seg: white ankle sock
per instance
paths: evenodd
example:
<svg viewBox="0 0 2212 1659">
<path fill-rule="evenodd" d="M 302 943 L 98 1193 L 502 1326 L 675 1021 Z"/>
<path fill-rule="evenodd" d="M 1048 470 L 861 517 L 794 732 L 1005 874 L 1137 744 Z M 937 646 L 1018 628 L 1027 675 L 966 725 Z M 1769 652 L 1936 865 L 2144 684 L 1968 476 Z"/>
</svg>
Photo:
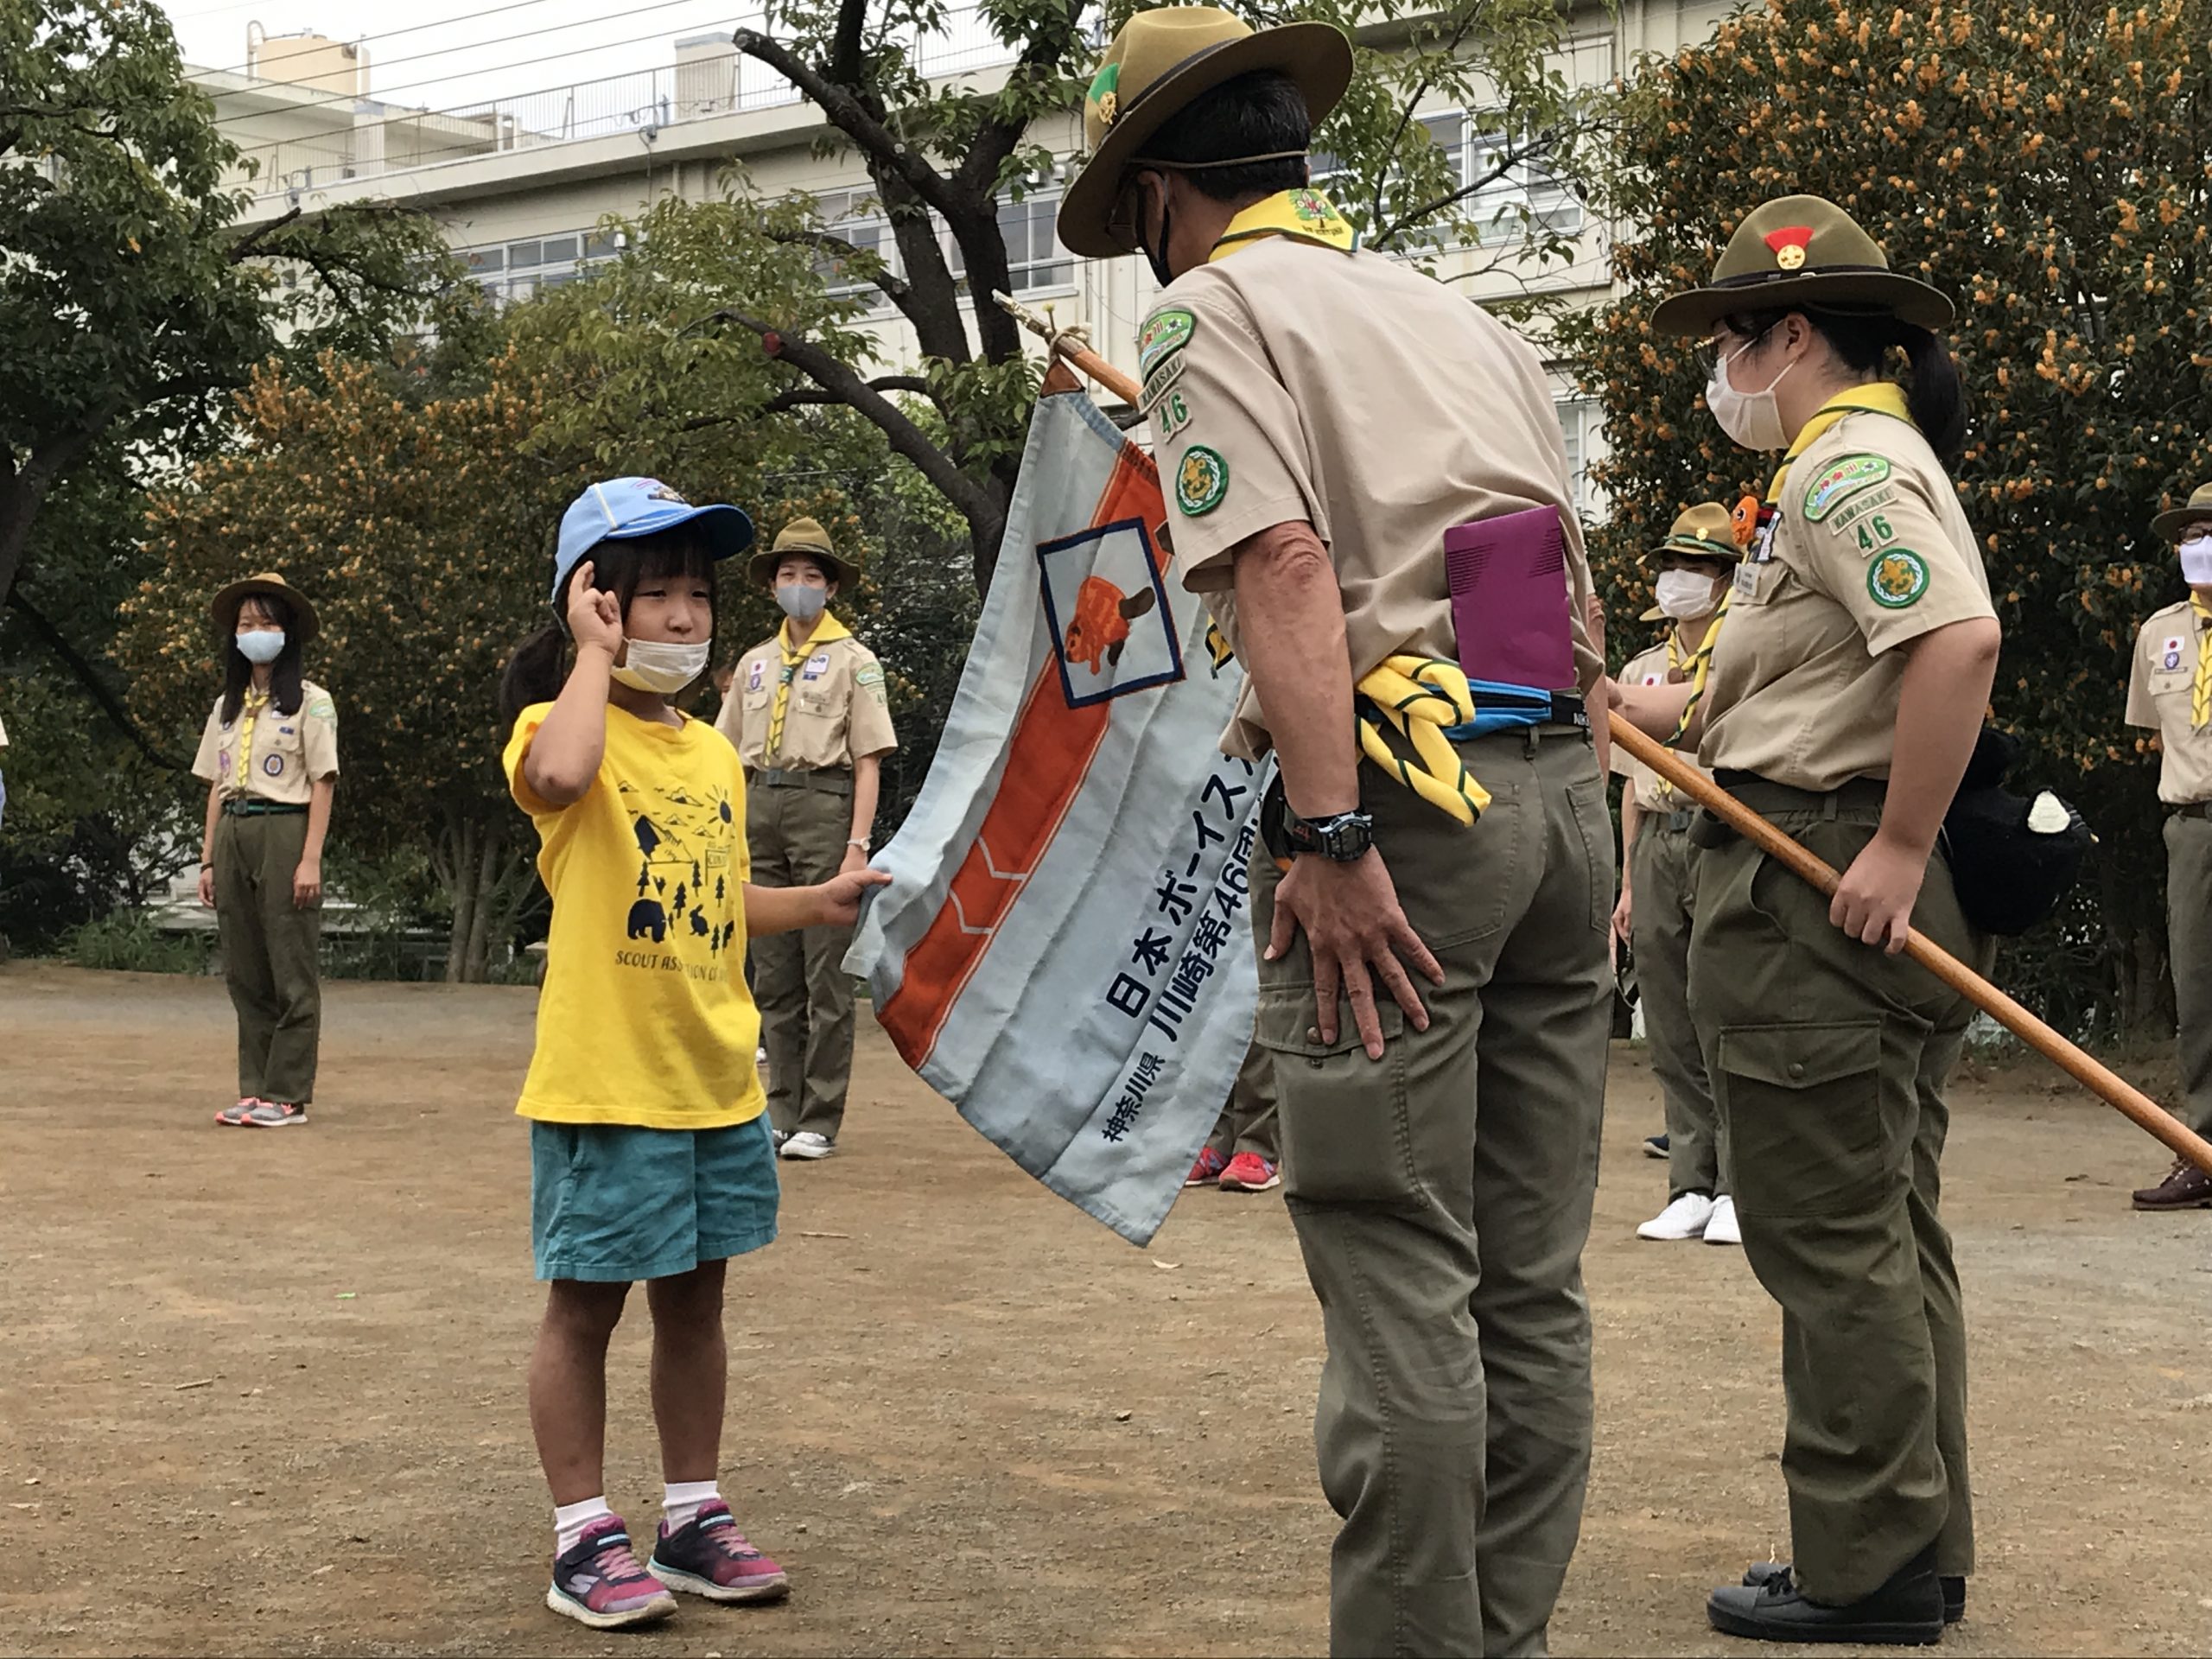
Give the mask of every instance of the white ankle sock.
<svg viewBox="0 0 2212 1659">
<path fill-rule="evenodd" d="M 667 1483 L 664 1487 L 664 1512 L 666 1525 L 671 1533 L 691 1522 L 705 1503 L 719 1498 L 716 1480 L 697 1482 Z"/>
<path fill-rule="evenodd" d="M 613 1513 L 602 1494 L 572 1504 L 556 1506 L 556 1556 L 564 1554 L 576 1545 L 584 1531 L 593 1522 Z"/>
</svg>

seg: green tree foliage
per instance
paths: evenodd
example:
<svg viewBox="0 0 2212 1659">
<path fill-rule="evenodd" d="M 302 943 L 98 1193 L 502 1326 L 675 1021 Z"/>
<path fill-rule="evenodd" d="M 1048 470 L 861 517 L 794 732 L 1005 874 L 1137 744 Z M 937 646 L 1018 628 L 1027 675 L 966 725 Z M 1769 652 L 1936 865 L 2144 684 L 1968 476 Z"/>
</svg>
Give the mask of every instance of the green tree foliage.
<svg viewBox="0 0 2212 1659">
<path fill-rule="evenodd" d="M 1736 450 L 1700 407 L 1701 377 L 1685 344 L 1654 335 L 1647 320 L 1657 298 L 1707 279 L 1727 233 L 1763 199 L 1800 191 L 1830 196 L 1853 213 L 1898 265 L 1941 286 L 1961 307 L 1950 339 L 1968 386 L 1973 428 L 1955 477 L 1988 569 L 2006 639 L 1993 700 L 1996 721 L 2028 741 L 2037 778 L 2073 796 L 2101 833 L 2101 852 L 2082 899 L 2055 931 L 2014 951 L 2009 972 L 2062 1026 L 2108 1030 L 2158 1018 L 2164 964 L 2154 758 L 2122 718 L 2129 652 L 2139 620 L 2183 592 L 2170 551 L 2148 532 L 2148 519 L 2212 472 L 2205 423 L 2212 272 L 2206 205 L 2212 169 L 2193 112 L 2212 105 L 2212 3 L 2186 0 L 2125 8 L 1998 0 L 1908 7 L 1858 0 L 1775 0 L 1724 23 L 1710 43 L 1646 66 L 1625 95 L 1607 204 L 1616 222 L 1636 227 L 1612 251 L 1624 298 L 1569 325 L 1562 338 L 1605 410 L 1612 456 L 1593 471 L 1613 509 L 1592 545 L 1624 653 L 1641 639 L 1632 619 L 1647 598 L 1637 557 L 1683 504 L 1761 490 L 1772 461 Z"/>
</svg>

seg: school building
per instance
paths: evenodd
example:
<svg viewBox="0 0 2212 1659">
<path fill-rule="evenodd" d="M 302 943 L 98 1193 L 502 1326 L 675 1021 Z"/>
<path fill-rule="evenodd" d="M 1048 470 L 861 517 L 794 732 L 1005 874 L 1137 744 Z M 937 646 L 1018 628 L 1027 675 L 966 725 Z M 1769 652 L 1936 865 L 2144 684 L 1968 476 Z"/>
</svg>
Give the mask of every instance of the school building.
<svg viewBox="0 0 2212 1659">
<path fill-rule="evenodd" d="M 817 199 L 838 237 L 898 261 L 858 155 L 817 155 L 830 129 L 817 111 L 771 70 L 736 54 L 726 32 L 674 39 L 667 67 L 445 110 L 401 108 L 375 98 L 367 48 L 315 35 L 268 36 L 249 31 L 245 72 L 194 71 L 227 132 L 253 165 L 248 222 L 366 198 L 404 202 L 432 214 L 494 301 L 518 300 L 574 279 L 618 250 L 598 226 L 607 215 L 632 216 L 664 195 L 699 200 L 720 195 L 733 162 L 766 195 L 804 191 Z M 1017 291 L 1065 324 L 1080 323 L 1110 361 L 1134 365 L 1134 334 L 1157 289 L 1143 259 L 1077 260 L 1058 246 L 1052 227 L 1061 190 L 1081 149 L 1080 118 L 1073 112 L 1039 123 L 1032 137 L 1059 160 L 1001 210 Z M 1444 250 L 1436 265 L 1474 300 L 1541 290 L 1592 303 L 1608 294 L 1607 227 L 1540 169 L 1523 168 L 1486 187 L 1472 203 L 1478 223 L 1508 215 L 1472 246 Z M 1577 0 L 1560 66 L 1577 85 L 1603 85 L 1641 59 L 1706 40 L 1733 0 L 1620 0 L 1614 9 Z M 944 29 L 919 43 L 918 64 L 928 75 L 988 88 L 1003 80 L 1009 58 L 970 6 L 949 13 Z M 1467 180 L 1489 171 L 1500 135 L 1485 128 L 1483 113 L 1436 102 L 1416 114 Z M 1539 270 L 1497 269 L 1497 243 L 1518 238 L 1517 207 L 1574 238 L 1574 257 Z M 1595 410 L 1560 375 L 1556 404 L 1582 507 L 1591 508 L 1585 470 L 1602 442 Z M 911 328 L 886 300 L 868 316 L 884 372 L 911 367 L 916 353 Z M 435 76 L 435 62 L 408 72 L 418 82 Z"/>
</svg>

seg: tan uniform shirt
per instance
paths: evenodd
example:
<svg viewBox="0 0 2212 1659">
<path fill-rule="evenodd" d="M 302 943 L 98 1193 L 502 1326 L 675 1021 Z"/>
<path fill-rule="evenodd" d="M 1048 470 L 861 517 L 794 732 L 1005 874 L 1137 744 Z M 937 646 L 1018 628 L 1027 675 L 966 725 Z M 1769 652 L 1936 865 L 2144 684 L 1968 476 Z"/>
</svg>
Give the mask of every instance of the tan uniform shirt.
<svg viewBox="0 0 2212 1659">
<path fill-rule="evenodd" d="M 1665 813 L 1694 806 L 1692 800 L 1679 797 L 1673 785 L 1634 758 L 1622 744 L 1612 746 L 1611 766 L 1614 774 L 1628 780 L 1633 786 L 1636 800 L 1643 810 Z M 1664 640 L 1631 659 L 1622 669 L 1618 683 L 1626 686 L 1637 687 L 1679 682 L 1681 677 L 1669 672 L 1669 652 Z M 1678 752 L 1679 758 L 1696 770 L 1704 771 L 1688 754 Z"/>
<path fill-rule="evenodd" d="M 2152 615 L 2139 630 L 2133 658 L 2126 714 L 2126 723 L 2157 730 L 2163 751 L 2158 792 L 2160 800 L 2170 804 L 2187 804 L 2212 798 L 2212 724 L 2200 729 L 2192 726 L 2192 698 L 2204 624 L 2187 599 Z"/>
<path fill-rule="evenodd" d="M 1457 661 L 1443 540 L 1455 524 L 1548 505 L 1562 512 L 1577 668 L 1586 690 L 1601 669 L 1582 620 L 1590 579 L 1550 386 L 1533 347 L 1451 289 L 1389 259 L 1273 236 L 1179 276 L 1148 319 L 1140 354 L 1170 535 L 1186 588 L 1203 594 L 1232 649 L 1237 645 L 1230 553 L 1243 539 L 1282 523 L 1309 522 L 1328 549 L 1341 588 L 1353 681 L 1401 652 Z M 1223 745 L 1227 753 L 1255 759 L 1271 742 L 1249 680 Z"/>
<path fill-rule="evenodd" d="M 736 747 L 745 769 L 817 770 L 850 767 L 855 759 L 887 753 L 897 747 L 880 665 L 874 653 L 850 635 L 826 642 L 811 642 L 794 668 L 780 745 L 772 754 L 767 747 L 784 656 L 780 633 L 752 649 L 740 663 L 715 725 Z"/>
<path fill-rule="evenodd" d="M 1709 769 L 1747 772 L 1792 787 L 1824 792 L 1853 779 L 1888 778 L 1905 658 L 1895 648 L 1953 622 L 1994 616 L 1986 575 L 1973 534 L 1948 476 L 1921 435 L 1909 423 L 1879 413 L 1853 412 L 1837 423 L 1790 466 L 1767 555 L 1741 564 L 1709 673 L 1700 760 Z"/>
<path fill-rule="evenodd" d="M 247 690 L 234 723 L 224 725 L 220 697 L 208 717 L 192 770 L 194 776 L 216 785 L 222 798 L 251 796 L 285 804 L 308 804 L 314 783 L 338 775 L 335 707 L 327 691 L 310 682 L 303 682 L 301 707 L 295 715 L 281 715 L 269 697 Z"/>
</svg>

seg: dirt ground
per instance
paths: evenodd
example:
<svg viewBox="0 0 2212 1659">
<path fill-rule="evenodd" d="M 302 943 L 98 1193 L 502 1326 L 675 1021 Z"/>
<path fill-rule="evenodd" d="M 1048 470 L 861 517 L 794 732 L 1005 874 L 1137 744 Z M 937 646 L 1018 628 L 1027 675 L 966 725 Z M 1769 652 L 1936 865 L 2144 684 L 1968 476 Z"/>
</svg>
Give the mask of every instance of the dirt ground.
<svg viewBox="0 0 2212 1659">
<path fill-rule="evenodd" d="M 693 1602 L 658 1632 L 607 1637 L 543 1609 L 550 1522 L 523 1407 L 523 1369 L 539 1305 L 528 1255 L 526 1134 L 510 1111 L 531 1046 L 531 991 L 334 984 L 315 1122 L 291 1135 L 217 1131 L 233 1039 L 219 983 L 15 965 L 0 974 L 0 1496 L 11 1565 L 0 1586 L 0 1653 L 1281 1654 L 1324 1648 L 1329 1516 L 1313 1478 L 1309 1426 L 1319 1328 L 1280 1198 L 1189 1192 L 1149 1252 L 1139 1253 L 1026 1180 L 907 1073 L 872 1027 L 864 1035 L 841 1155 L 786 1173 L 783 1240 L 732 1272 L 732 1420 L 722 1483 L 747 1531 L 791 1569 L 796 1593 L 785 1607 L 721 1611 Z M 2183 1654 L 2212 1651 L 2212 1214 L 2133 1216 L 2124 1195 L 2165 1164 L 2140 1133 L 2046 1072 L 2024 1069 L 1963 1087 L 1946 1179 L 1970 1303 L 1981 1564 L 1968 1619 L 1944 1644 L 1965 1654 Z M 1664 1199 L 1662 1167 L 1638 1155 L 1659 1111 L 1642 1058 L 1618 1051 L 1589 1280 L 1598 1324 L 1599 1438 L 1584 1539 L 1552 1632 L 1560 1654 L 1722 1652 L 1701 1617 L 1704 1590 L 1788 1541 L 1779 1468 L 1778 1319 L 1732 1249 L 1639 1243 L 1630 1230 Z M 640 1307 L 615 1342 L 609 1497 L 645 1529 L 658 1501 Z"/>
</svg>

